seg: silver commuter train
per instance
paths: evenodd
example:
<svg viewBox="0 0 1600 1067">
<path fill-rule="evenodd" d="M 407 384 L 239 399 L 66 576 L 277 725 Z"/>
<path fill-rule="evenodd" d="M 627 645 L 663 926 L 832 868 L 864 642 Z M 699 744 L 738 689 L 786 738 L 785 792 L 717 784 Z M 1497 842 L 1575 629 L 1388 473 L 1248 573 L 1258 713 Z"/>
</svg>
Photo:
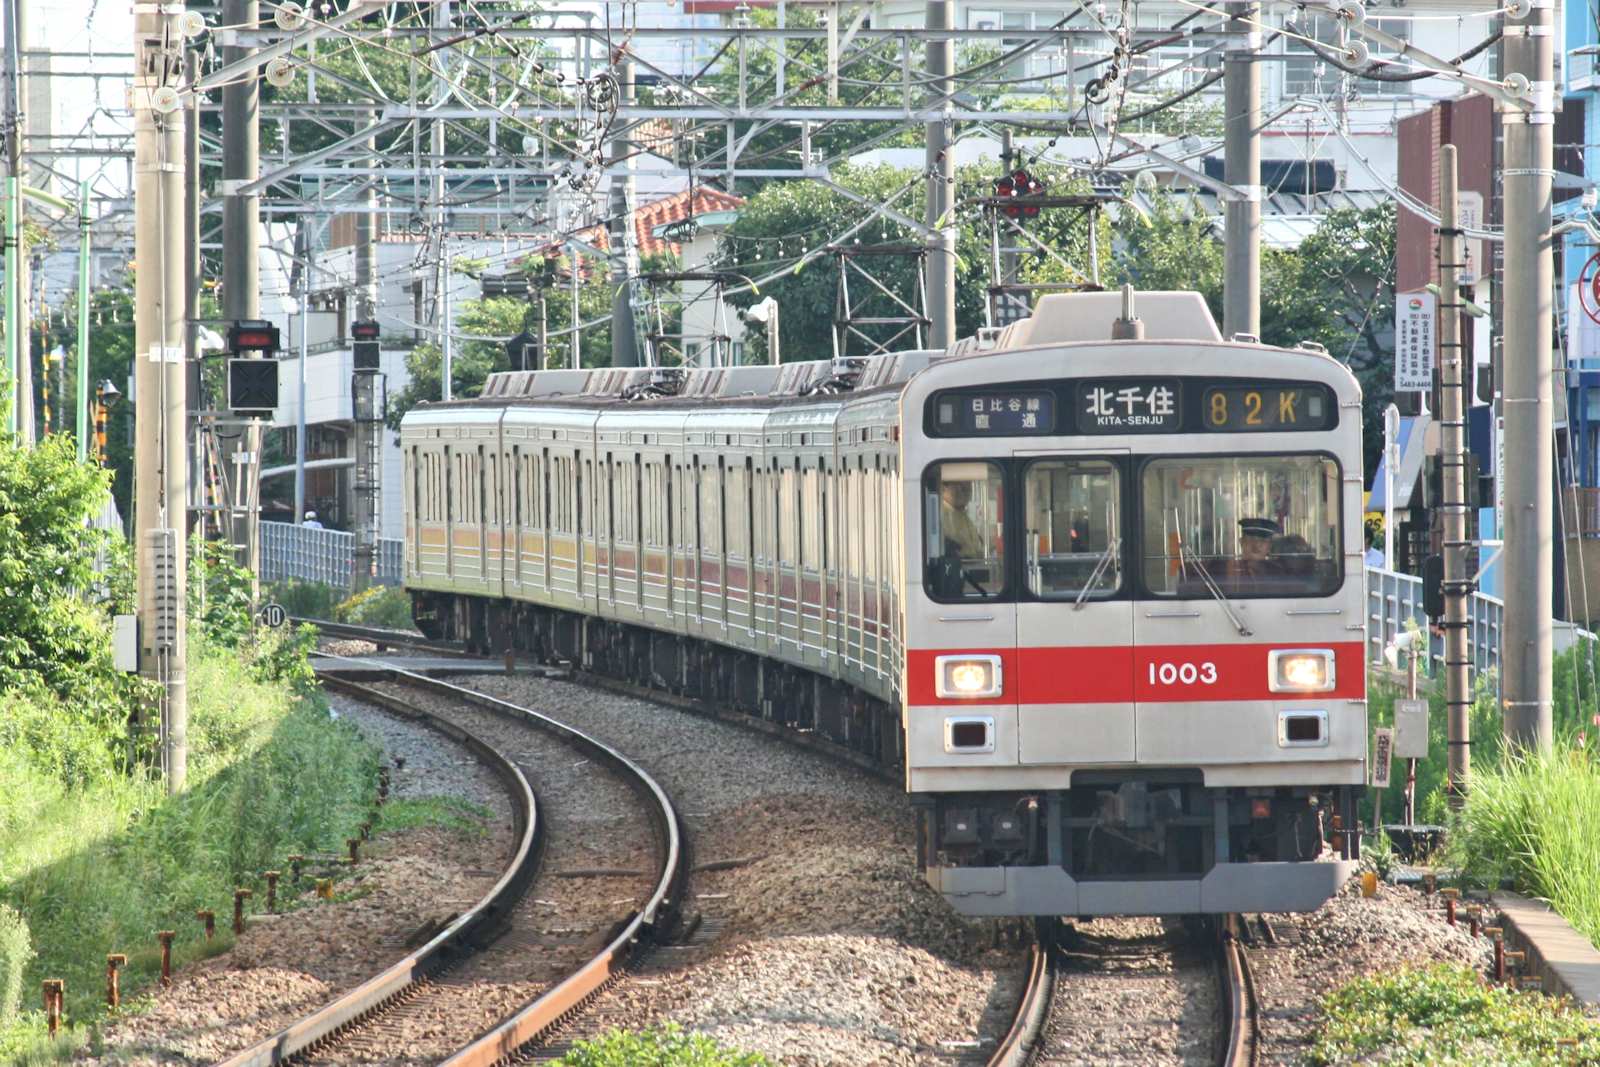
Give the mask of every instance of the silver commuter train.
<svg viewBox="0 0 1600 1067">
<path fill-rule="evenodd" d="M 1118 293 L 1046 295 L 1029 319 L 949 350 L 768 367 L 517 372 L 492 375 L 480 399 L 418 407 L 403 419 L 406 580 L 422 630 L 495 650 L 511 647 L 735 708 L 848 745 L 903 772 L 918 813 L 918 855 L 928 881 L 968 915 L 1177 914 L 1312 910 L 1353 872 L 1355 811 L 1366 761 L 1360 390 L 1349 370 L 1322 352 L 1224 340 L 1196 293 L 1140 293 L 1142 339 L 1112 340 Z"/>
</svg>

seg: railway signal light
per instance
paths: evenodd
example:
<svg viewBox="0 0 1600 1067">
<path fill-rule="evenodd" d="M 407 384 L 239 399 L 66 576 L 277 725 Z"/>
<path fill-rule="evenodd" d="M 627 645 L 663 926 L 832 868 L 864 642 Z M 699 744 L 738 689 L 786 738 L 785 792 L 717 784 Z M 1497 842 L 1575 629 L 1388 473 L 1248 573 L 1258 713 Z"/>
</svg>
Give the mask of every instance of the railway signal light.
<svg viewBox="0 0 1600 1067">
<path fill-rule="evenodd" d="M 351 324 L 353 367 L 355 371 L 376 371 L 380 369 L 380 360 L 379 323 L 371 320 L 360 320 Z"/>
<path fill-rule="evenodd" d="M 1045 183 L 1022 168 L 1016 168 L 1006 175 L 994 181 L 994 194 L 997 199 L 1010 200 L 1021 197 L 1037 197 L 1043 195 L 1046 188 Z M 1035 218 L 1040 212 L 1040 207 L 1036 204 L 1008 203 L 1000 208 L 1008 218 Z"/>
<path fill-rule="evenodd" d="M 269 321 L 261 320 L 239 320 L 228 325 L 227 342 L 228 351 L 236 355 L 249 351 L 258 351 L 269 357 L 275 354 L 280 348 L 280 334 L 277 326 Z"/>
</svg>

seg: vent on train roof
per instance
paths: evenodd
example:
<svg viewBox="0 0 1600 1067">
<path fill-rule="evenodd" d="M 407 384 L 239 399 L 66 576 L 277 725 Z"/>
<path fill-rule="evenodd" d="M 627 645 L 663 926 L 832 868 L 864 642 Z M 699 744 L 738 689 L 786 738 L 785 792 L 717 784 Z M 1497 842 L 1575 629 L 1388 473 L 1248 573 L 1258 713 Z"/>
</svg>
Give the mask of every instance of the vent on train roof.
<svg viewBox="0 0 1600 1067">
<path fill-rule="evenodd" d="M 1007 326 L 996 348 L 1004 349 L 1043 344 L 1103 341 L 1112 339 L 1112 323 L 1122 316 L 1122 294 L 1117 292 L 1048 293 L 1039 299 L 1030 317 Z M 1138 316 L 1144 324 L 1144 340 L 1173 340 L 1222 341 L 1222 336 L 1202 295 L 1191 291 L 1141 291 L 1136 294 Z"/>
</svg>

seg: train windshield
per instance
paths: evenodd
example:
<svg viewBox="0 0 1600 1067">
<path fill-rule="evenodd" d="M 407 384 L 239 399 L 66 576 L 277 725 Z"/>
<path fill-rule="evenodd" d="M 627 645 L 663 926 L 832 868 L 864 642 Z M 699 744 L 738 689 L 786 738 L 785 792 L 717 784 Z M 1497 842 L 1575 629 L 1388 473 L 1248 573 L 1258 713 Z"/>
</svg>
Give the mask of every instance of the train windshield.
<svg viewBox="0 0 1600 1067">
<path fill-rule="evenodd" d="M 1142 476 L 1143 583 L 1150 594 L 1186 598 L 1212 597 L 1211 584 L 1227 597 L 1327 596 L 1339 587 L 1342 576 L 1340 533 L 1340 481 L 1338 463 L 1324 456 L 1245 456 L 1151 460 Z"/>
<path fill-rule="evenodd" d="M 1120 527 L 1120 473 L 1108 460 L 1050 460 L 1033 461 L 1024 473 L 1026 580 L 1029 593 L 1042 599 L 1068 599 L 1076 601 L 1113 594 L 1122 586 L 1122 561 Z"/>
<path fill-rule="evenodd" d="M 926 581 L 930 594 L 942 600 L 993 599 L 1005 593 L 1004 527 L 1005 485 L 1002 469 L 996 463 L 975 461 L 933 463 L 924 474 L 924 513 Z"/>
</svg>

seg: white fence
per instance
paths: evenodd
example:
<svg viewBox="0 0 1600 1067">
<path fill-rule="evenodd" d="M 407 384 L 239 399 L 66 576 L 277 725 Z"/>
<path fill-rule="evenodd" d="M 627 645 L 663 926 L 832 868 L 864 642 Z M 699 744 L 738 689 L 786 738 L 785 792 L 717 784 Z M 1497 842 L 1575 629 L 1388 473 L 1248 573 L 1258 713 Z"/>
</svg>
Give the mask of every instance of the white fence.
<svg viewBox="0 0 1600 1067">
<path fill-rule="evenodd" d="M 352 587 L 354 570 L 354 535 L 346 532 L 305 527 L 287 523 L 263 522 L 261 526 L 261 578 L 266 581 L 280 581 L 292 578 L 334 586 L 347 590 Z M 379 538 L 376 580 L 378 584 L 399 585 L 403 575 L 403 542 L 399 539 Z"/>
<path fill-rule="evenodd" d="M 1385 647 L 1413 621 L 1422 632 L 1427 632 L 1428 622 L 1423 610 L 1422 580 L 1416 576 L 1369 567 L 1366 571 L 1367 591 L 1367 644 L 1369 662 L 1382 662 Z M 1475 671 L 1499 670 L 1504 604 L 1500 599 L 1474 592 L 1469 603 L 1469 643 Z M 1435 633 L 1430 640 L 1431 656 L 1437 660 L 1443 659 L 1443 637 Z"/>
</svg>

